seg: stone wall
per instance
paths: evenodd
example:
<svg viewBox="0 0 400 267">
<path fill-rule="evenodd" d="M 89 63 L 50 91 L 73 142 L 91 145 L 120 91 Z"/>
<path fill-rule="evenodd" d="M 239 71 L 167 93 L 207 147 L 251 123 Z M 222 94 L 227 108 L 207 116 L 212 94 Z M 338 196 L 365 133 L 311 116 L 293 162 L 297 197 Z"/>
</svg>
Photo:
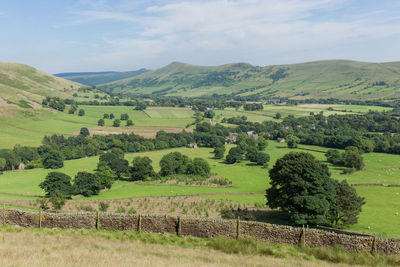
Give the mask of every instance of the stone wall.
<svg viewBox="0 0 400 267">
<path fill-rule="evenodd" d="M 134 215 L 90 212 L 84 213 L 59 213 L 33 212 L 3 208 L 0 213 L 0 223 L 29 227 L 64 228 L 119 230 L 130 230 L 157 233 L 165 233 L 210 238 L 220 236 L 231 238 L 250 238 L 264 242 L 281 244 L 302 245 L 309 247 L 340 246 L 350 252 L 366 251 L 389 254 L 400 254 L 400 239 L 381 239 L 368 235 L 329 229 L 309 229 L 256 222 L 215 219 L 182 218 L 170 216 L 152 215 Z"/>
</svg>

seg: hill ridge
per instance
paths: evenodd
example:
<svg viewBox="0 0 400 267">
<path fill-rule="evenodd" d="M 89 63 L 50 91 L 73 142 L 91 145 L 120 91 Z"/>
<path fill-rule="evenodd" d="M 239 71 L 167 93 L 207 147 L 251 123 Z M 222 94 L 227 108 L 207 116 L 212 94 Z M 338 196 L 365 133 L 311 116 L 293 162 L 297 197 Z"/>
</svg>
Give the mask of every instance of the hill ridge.
<svg viewBox="0 0 400 267">
<path fill-rule="evenodd" d="M 258 98 L 285 97 L 296 99 L 313 98 L 332 98 L 361 100 L 372 99 L 400 99 L 400 62 L 374 63 L 341 59 L 337 60 L 331 60 L 314 61 L 302 63 L 262 66 L 254 66 L 247 63 L 233 63 L 216 66 L 198 66 L 174 61 L 164 67 L 150 71 L 140 75 L 99 85 L 102 89 L 111 92 L 142 95 L 189 96 L 189 97 L 208 96 L 215 94 L 220 95 L 237 96 Z"/>
<path fill-rule="evenodd" d="M 15 105 L 28 107 L 34 105 L 34 103 L 40 103 L 45 96 L 56 96 L 64 98 L 70 97 L 75 92 L 82 86 L 81 84 L 57 77 L 25 64 L 0 61 L 0 96 L 4 101 L 10 105 L 16 104 Z"/>
</svg>

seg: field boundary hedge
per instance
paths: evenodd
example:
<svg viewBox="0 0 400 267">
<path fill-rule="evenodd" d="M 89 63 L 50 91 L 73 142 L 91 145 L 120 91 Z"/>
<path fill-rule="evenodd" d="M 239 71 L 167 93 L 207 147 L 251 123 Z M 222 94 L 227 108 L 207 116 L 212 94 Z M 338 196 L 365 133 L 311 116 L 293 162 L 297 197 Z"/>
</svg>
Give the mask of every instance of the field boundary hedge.
<svg viewBox="0 0 400 267">
<path fill-rule="evenodd" d="M 0 221 L 5 224 L 36 228 L 59 228 L 117 230 L 130 230 L 157 233 L 164 233 L 207 238 L 222 236 L 229 238 L 251 238 L 260 241 L 269 243 L 298 245 L 308 247 L 340 246 L 347 251 L 352 252 L 368 251 L 373 253 L 392 254 L 400 254 L 400 239 L 382 239 L 370 235 L 327 229 L 310 229 L 302 227 L 295 227 L 248 221 L 201 218 L 195 218 L 155 215 L 135 215 L 96 212 L 62 213 L 34 212 L 2 207 Z"/>
</svg>

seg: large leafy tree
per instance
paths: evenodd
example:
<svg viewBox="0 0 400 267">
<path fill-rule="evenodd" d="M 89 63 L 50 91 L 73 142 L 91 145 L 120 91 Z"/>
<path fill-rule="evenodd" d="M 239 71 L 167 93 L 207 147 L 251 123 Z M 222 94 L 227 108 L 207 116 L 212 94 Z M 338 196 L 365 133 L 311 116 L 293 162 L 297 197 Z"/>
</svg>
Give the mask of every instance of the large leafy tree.
<svg viewBox="0 0 400 267">
<path fill-rule="evenodd" d="M 62 156 L 60 152 L 54 150 L 50 150 L 50 151 L 42 155 L 42 163 L 44 168 L 47 169 L 55 169 L 62 168 L 64 165 Z"/>
<path fill-rule="evenodd" d="M 353 168 L 359 170 L 361 170 L 364 166 L 363 158 L 357 150 L 349 149 L 346 148 L 345 152 L 342 153 L 341 158 L 344 166 L 349 168 Z"/>
<path fill-rule="evenodd" d="M 336 195 L 334 203 L 331 207 L 330 213 L 331 219 L 331 223 L 336 225 L 340 224 L 345 225 L 349 225 L 357 223 L 358 219 L 358 215 L 361 211 L 362 207 L 365 203 L 365 199 L 357 194 L 355 189 L 348 184 L 346 180 L 340 182 L 335 179 L 336 187 Z"/>
<path fill-rule="evenodd" d="M 152 164 L 151 166 L 152 161 L 148 156 L 140 157 L 139 156 L 134 158 L 132 162 L 132 166 L 130 170 L 131 177 L 133 181 L 139 180 L 143 180 L 148 177 L 154 176 L 155 174 L 153 167 Z"/>
<path fill-rule="evenodd" d="M 218 144 L 215 148 L 213 152 L 215 156 L 215 158 L 219 159 L 223 158 L 224 154 L 226 150 L 225 146 L 222 144 Z"/>
<path fill-rule="evenodd" d="M 100 182 L 94 174 L 86 172 L 78 172 L 76 176 L 75 175 L 74 186 L 74 190 L 75 194 L 81 194 L 85 196 L 86 197 L 88 197 L 92 195 L 97 195 L 101 189 L 101 184 Z"/>
<path fill-rule="evenodd" d="M 226 162 L 229 164 L 234 164 L 234 163 L 243 159 L 243 155 L 244 151 L 239 147 L 234 147 L 230 149 L 228 155 L 226 157 Z"/>
<path fill-rule="evenodd" d="M 203 176 L 208 177 L 210 174 L 210 170 L 211 170 L 210 166 L 208 162 L 202 158 L 194 158 L 192 163 L 188 165 L 187 174 Z"/>
<path fill-rule="evenodd" d="M 117 176 L 113 170 L 108 166 L 100 166 L 96 172 L 97 179 L 98 179 L 101 185 L 101 188 L 105 189 L 103 188 L 111 189 L 112 185 L 117 177 Z"/>
<path fill-rule="evenodd" d="M 321 163 L 308 153 L 300 152 L 292 152 L 277 160 L 273 168 L 269 171 L 271 182 L 271 187 L 266 190 L 267 204 L 272 208 L 279 208 L 289 213 L 292 223 L 299 225 L 303 224 L 318 225 L 325 225 L 329 223 L 327 216 L 331 205 L 335 198 L 335 186 L 334 181 L 330 178 L 330 174 L 326 165 Z"/>
<path fill-rule="evenodd" d="M 90 136 L 90 133 L 88 129 L 89 128 L 83 127 L 80 129 L 80 135 L 84 136 L 85 137 Z"/>
<path fill-rule="evenodd" d="M 71 196 L 73 192 L 73 187 L 71 183 L 71 177 L 63 173 L 59 172 L 50 172 L 42 183 L 39 184 L 39 188 L 40 187 L 46 192 L 46 196 L 50 196 L 57 191 L 61 193 L 67 197 Z"/>
<path fill-rule="evenodd" d="M 171 153 L 164 155 L 159 164 L 161 168 L 160 173 L 162 176 L 166 176 L 176 174 L 185 174 L 187 170 L 188 165 L 191 161 L 190 160 L 187 156 L 182 154 L 179 152 L 171 152 Z"/>
<path fill-rule="evenodd" d="M 290 136 L 287 136 L 286 140 L 288 148 L 297 148 L 298 146 L 298 142 L 299 144 L 300 140 L 297 136 L 292 135 L 288 135 Z"/>
<path fill-rule="evenodd" d="M 4 158 L 0 158 L 0 171 L 4 170 L 6 167 L 6 163 L 7 163 L 5 159 Z"/>
</svg>

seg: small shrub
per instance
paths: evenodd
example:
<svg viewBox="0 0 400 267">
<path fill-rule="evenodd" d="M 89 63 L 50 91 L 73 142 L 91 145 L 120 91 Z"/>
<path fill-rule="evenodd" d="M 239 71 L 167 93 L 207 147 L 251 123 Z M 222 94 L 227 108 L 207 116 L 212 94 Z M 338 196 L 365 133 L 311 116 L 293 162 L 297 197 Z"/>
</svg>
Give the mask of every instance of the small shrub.
<svg viewBox="0 0 400 267">
<path fill-rule="evenodd" d="M 104 212 L 106 212 L 109 207 L 109 203 L 105 202 L 100 202 L 99 205 L 99 211 Z"/>
<path fill-rule="evenodd" d="M 221 177 L 215 177 L 217 178 L 213 178 L 209 180 L 210 183 L 215 184 L 222 186 L 224 186 L 232 184 L 232 182 L 225 178 Z"/>
<path fill-rule="evenodd" d="M 130 208 L 128 212 L 128 214 L 136 214 L 137 212 L 135 209 L 131 208 Z"/>
<path fill-rule="evenodd" d="M 120 206 L 119 206 L 116 211 L 118 213 L 125 213 L 126 211 L 124 207 Z"/>
<path fill-rule="evenodd" d="M 43 198 L 38 201 L 39 203 L 39 209 L 43 210 L 44 211 L 50 210 L 49 209 L 49 205 L 48 207 L 49 199 L 47 198 Z"/>
<path fill-rule="evenodd" d="M 54 210 L 61 210 L 63 206 L 64 206 L 66 202 L 66 198 L 65 197 L 62 193 L 57 190 L 53 193 L 51 195 L 49 199 L 50 204 L 51 203 Z"/>
</svg>

